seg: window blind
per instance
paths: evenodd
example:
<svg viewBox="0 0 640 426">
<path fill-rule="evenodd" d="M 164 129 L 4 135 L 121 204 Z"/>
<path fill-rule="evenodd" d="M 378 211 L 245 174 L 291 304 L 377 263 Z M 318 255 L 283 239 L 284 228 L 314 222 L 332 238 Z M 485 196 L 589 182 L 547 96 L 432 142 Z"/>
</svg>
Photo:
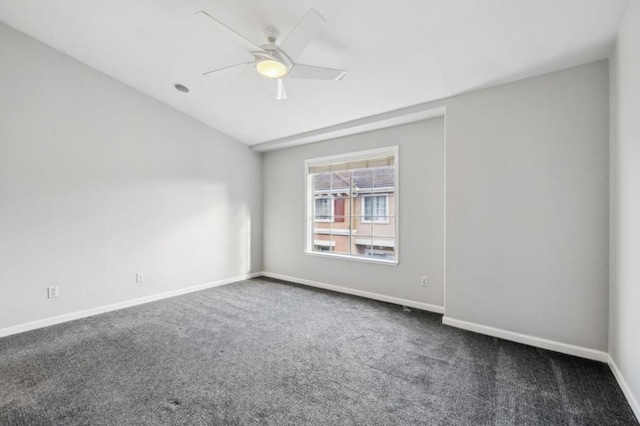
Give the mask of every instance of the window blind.
<svg viewBox="0 0 640 426">
<path fill-rule="evenodd" d="M 308 173 L 313 174 L 340 171 L 345 171 L 358 169 L 394 166 L 394 155 L 379 157 L 362 159 L 356 160 L 356 159 L 348 161 L 320 164 L 308 164 Z"/>
</svg>

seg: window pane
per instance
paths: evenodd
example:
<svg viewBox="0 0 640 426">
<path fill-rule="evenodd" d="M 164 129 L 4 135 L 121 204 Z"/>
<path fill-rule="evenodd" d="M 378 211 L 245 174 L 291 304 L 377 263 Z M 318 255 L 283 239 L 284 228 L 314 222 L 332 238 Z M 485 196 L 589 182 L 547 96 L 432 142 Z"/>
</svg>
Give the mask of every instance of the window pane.
<svg viewBox="0 0 640 426">
<path fill-rule="evenodd" d="M 366 216 L 371 217 L 371 210 L 370 197 L 360 194 L 353 197 L 353 203 L 352 201 L 353 211 L 352 216 L 357 217 L 358 222 Z"/>
<path fill-rule="evenodd" d="M 395 237 L 395 218 L 387 216 L 388 217 L 381 217 L 379 222 L 372 223 L 372 235 L 374 238 L 383 237 Z"/>
<path fill-rule="evenodd" d="M 350 205 L 349 207 L 350 200 L 348 197 L 343 196 L 334 198 L 334 217 L 332 225 L 332 234 L 336 243 L 336 252 L 344 254 L 351 254 L 351 219 L 349 215 Z"/>
<path fill-rule="evenodd" d="M 372 248 L 372 242 L 370 237 L 359 236 L 354 239 L 353 248 L 353 255 L 365 256 L 367 250 Z"/>
<path fill-rule="evenodd" d="M 334 230 L 335 234 L 332 234 L 332 239 L 334 247 L 334 253 L 347 254 L 347 255 L 351 254 L 351 249 L 350 244 L 351 244 L 349 232 L 343 232 L 339 230 Z"/>
<path fill-rule="evenodd" d="M 336 197 L 334 200 L 334 223 L 336 223 L 336 227 L 348 227 L 349 203 L 349 197 Z M 337 224 L 345 224 L 342 226 Z"/>
<path fill-rule="evenodd" d="M 331 191 L 331 173 L 312 174 L 312 185 L 314 193 L 314 197 L 330 196 Z"/>
<path fill-rule="evenodd" d="M 369 221 L 373 220 L 373 210 L 374 212 L 373 203 L 373 197 L 367 196 L 368 197 L 364 197 L 363 202 L 364 202 L 363 207 L 363 216 L 365 220 Z"/>
<path fill-rule="evenodd" d="M 337 196 L 347 194 L 350 189 L 351 180 L 349 171 L 337 171 L 332 173 L 331 174 L 331 187 L 333 194 Z"/>
<path fill-rule="evenodd" d="M 373 171 L 370 169 L 359 169 L 351 171 L 352 185 L 353 190 L 355 196 L 366 195 L 371 195 L 373 192 Z"/>
<path fill-rule="evenodd" d="M 383 259 L 388 260 L 395 260 L 395 252 L 393 248 L 384 247 L 378 246 L 373 246 L 365 250 L 365 256 L 368 257 Z"/>
<path fill-rule="evenodd" d="M 374 192 L 391 192 L 395 190 L 395 170 L 394 166 L 387 166 L 389 167 L 384 167 L 372 169 L 372 185 L 375 191 Z"/>
<path fill-rule="evenodd" d="M 372 214 L 373 216 L 371 220 L 377 222 L 385 219 L 387 215 L 387 196 L 371 196 L 372 206 Z"/>
<path fill-rule="evenodd" d="M 313 251 L 333 251 L 333 245 L 331 240 L 330 235 L 324 234 L 314 234 L 313 247 Z"/>
<path fill-rule="evenodd" d="M 379 216 L 377 221 L 371 224 L 372 228 L 371 242 L 371 246 L 366 252 L 367 257 L 372 257 L 390 260 L 395 259 L 396 242 L 395 241 L 395 218 L 387 216 Z"/>
<path fill-rule="evenodd" d="M 334 200 L 333 211 L 335 227 L 336 228 L 344 229 L 349 227 L 350 203 L 351 176 L 349 171 L 337 171 L 332 174 L 332 188 Z"/>
</svg>

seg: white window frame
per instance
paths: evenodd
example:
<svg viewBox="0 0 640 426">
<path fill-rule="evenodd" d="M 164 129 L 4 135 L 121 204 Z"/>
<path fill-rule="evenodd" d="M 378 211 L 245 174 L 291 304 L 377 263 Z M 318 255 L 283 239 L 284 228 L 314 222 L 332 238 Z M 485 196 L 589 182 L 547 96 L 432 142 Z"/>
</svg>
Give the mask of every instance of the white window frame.
<svg viewBox="0 0 640 426">
<path fill-rule="evenodd" d="M 400 224 L 399 215 L 400 190 L 399 171 L 400 164 L 399 155 L 399 148 L 398 145 L 363 151 L 328 156 L 310 159 L 305 160 L 304 169 L 304 175 L 306 192 L 305 213 L 306 217 L 305 224 L 305 230 L 304 253 L 312 256 L 327 257 L 345 260 L 351 260 L 360 262 L 380 264 L 395 266 L 399 264 L 400 255 L 399 228 Z M 325 251 L 313 251 L 314 245 L 313 235 L 314 231 L 314 212 L 315 208 L 312 181 L 309 177 L 309 167 L 324 164 L 328 164 L 365 159 L 382 155 L 393 155 L 394 159 L 394 198 L 393 202 L 394 210 L 394 249 L 395 259 L 389 259 L 361 256 Z M 388 193 L 386 203 L 390 203 Z M 387 206 L 387 212 L 389 212 L 389 204 Z"/>
<path fill-rule="evenodd" d="M 361 223 L 368 223 L 389 224 L 389 198 L 390 198 L 388 194 L 373 194 L 369 195 L 361 196 Z M 368 220 L 364 218 L 366 217 L 365 210 L 365 199 L 373 197 L 384 197 L 386 205 L 385 206 L 385 212 L 384 219 Z M 371 216 L 376 216 L 375 214 Z"/>
<path fill-rule="evenodd" d="M 314 222 L 323 222 L 325 223 L 334 222 L 335 212 L 335 201 L 333 197 L 329 196 L 330 197 L 315 197 L 313 201 L 313 206 Z M 329 200 L 330 213 L 329 218 L 324 219 L 320 219 L 317 217 L 316 206 L 315 204 L 317 200 L 322 200 Z"/>
</svg>

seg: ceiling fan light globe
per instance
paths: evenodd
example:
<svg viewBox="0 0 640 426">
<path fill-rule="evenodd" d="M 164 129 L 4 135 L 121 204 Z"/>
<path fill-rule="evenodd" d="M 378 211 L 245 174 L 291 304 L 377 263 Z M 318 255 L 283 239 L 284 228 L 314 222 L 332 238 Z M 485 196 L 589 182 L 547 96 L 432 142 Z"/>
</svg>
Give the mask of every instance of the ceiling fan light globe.
<svg viewBox="0 0 640 426">
<path fill-rule="evenodd" d="M 269 78 L 280 78 L 286 75 L 287 71 L 288 71 L 286 65 L 280 62 L 273 60 L 268 59 L 258 62 L 256 66 L 257 72 L 263 76 Z"/>
</svg>

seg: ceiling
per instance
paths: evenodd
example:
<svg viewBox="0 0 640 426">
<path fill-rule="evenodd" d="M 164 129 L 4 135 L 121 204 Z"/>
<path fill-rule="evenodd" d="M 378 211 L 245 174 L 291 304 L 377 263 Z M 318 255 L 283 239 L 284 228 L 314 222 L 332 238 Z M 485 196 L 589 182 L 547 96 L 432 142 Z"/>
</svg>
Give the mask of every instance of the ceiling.
<svg viewBox="0 0 640 426">
<path fill-rule="evenodd" d="M 484 87 L 609 57 L 627 0 L 252 0 L 0 0 L 0 21 L 249 145 L 273 141 Z M 275 81 L 260 77 L 251 67 L 242 67 L 202 77 L 203 72 L 246 60 L 245 52 L 230 35 L 196 12 L 203 10 L 260 45 L 265 43 L 266 28 L 273 25 L 284 38 L 312 6 L 322 14 L 327 22 L 297 62 L 347 70 L 347 76 L 340 81 L 286 80 L 287 100 L 277 102 Z M 190 87 L 190 94 L 182 93 L 173 88 L 176 82 Z"/>
</svg>

